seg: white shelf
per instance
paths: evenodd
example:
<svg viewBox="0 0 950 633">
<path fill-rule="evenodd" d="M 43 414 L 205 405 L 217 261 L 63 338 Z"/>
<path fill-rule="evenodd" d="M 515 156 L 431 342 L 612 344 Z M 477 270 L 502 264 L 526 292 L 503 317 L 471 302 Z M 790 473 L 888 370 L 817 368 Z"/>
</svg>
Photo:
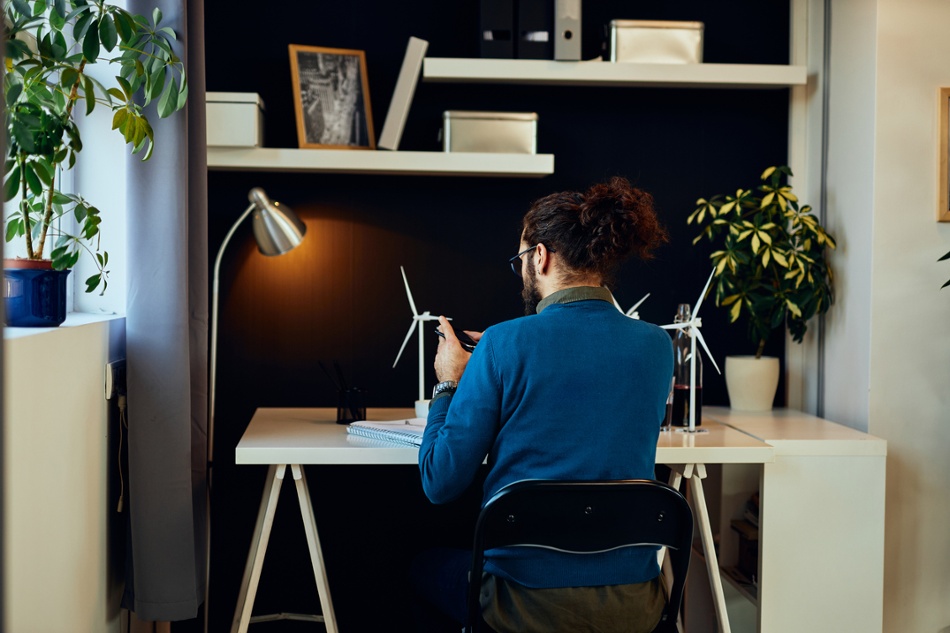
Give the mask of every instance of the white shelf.
<svg viewBox="0 0 950 633">
<path fill-rule="evenodd" d="M 371 150 L 329 150 L 307 149 L 208 147 L 208 169 L 216 171 L 302 172 L 370 174 L 505 177 L 542 177 L 554 172 L 554 155 L 548 154 L 459 153 Z"/>
<path fill-rule="evenodd" d="M 736 64 L 647 64 L 592 61 L 573 62 L 542 60 L 459 58 L 424 58 L 423 79 L 432 82 L 533 84 L 560 85 L 670 87 L 744 88 L 779 88 L 807 84 L 807 70 L 805 66 Z"/>
</svg>

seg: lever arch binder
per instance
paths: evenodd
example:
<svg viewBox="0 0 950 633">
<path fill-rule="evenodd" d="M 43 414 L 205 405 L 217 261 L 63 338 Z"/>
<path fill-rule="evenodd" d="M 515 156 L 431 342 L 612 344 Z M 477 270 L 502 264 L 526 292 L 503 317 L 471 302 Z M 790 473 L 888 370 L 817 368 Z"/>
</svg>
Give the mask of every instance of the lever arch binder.
<svg viewBox="0 0 950 633">
<path fill-rule="evenodd" d="M 484 58 L 514 58 L 514 0 L 480 0 L 479 36 L 480 44 L 480 55 Z"/>
</svg>

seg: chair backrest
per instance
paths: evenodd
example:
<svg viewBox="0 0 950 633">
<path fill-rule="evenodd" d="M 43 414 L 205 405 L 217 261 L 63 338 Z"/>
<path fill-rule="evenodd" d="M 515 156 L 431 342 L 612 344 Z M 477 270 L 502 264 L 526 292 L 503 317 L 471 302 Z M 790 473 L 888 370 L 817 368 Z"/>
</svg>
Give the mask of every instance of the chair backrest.
<svg viewBox="0 0 950 633">
<path fill-rule="evenodd" d="M 669 599 L 657 630 L 674 630 L 689 562 L 693 523 L 691 510 L 683 495 L 669 485 L 652 480 L 580 481 L 526 480 L 508 485 L 493 496 L 482 509 L 476 525 L 468 601 L 467 631 L 475 631 L 481 620 L 479 596 L 485 551 L 499 547 L 526 546 L 548 548 L 581 555 L 630 546 L 664 546 L 668 548 L 673 578 Z"/>
</svg>

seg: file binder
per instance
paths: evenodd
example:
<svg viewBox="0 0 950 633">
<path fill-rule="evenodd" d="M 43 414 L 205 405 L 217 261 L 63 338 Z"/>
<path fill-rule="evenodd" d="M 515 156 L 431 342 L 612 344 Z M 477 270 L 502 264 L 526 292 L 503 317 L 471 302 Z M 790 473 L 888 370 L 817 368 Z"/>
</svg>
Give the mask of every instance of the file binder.
<svg viewBox="0 0 950 633">
<path fill-rule="evenodd" d="M 414 37 L 410 37 L 405 55 L 377 146 L 382 149 L 397 150 L 402 134 L 428 45 L 427 41 Z"/>
<path fill-rule="evenodd" d="M 554 11 L 554 60 L 577 61 L 581 60 L 581 32 L 582 0 L 555 0 Z"/>
<path fill-rule="evenodd" d="M 482 58 L 514 58 L 514 0 L 480 0 L 479 36 L 480 42 L 480 53 Z"/>
<path fill-rule="evenodd" d="M 518 0 L 517 11 L 517 29 L 518 37 L 516 45 L 516 57 L 524 59 L 554 59 L 554 0 Z"/>
</svg>

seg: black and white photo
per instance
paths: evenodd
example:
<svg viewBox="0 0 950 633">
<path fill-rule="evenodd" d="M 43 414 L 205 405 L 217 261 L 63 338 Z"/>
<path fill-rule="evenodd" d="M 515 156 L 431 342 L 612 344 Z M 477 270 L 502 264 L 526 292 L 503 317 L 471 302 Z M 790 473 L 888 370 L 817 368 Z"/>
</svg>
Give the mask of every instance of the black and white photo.
<svg viewBox="0 0 950 633">
<path fill-rule="evenodd" d="M 290 51 L 299 147 L 304 148 L 375 148 L 366 73 L 365 55 L 363 51 L 296 45 L 290 45 Z"/>
</svg>

